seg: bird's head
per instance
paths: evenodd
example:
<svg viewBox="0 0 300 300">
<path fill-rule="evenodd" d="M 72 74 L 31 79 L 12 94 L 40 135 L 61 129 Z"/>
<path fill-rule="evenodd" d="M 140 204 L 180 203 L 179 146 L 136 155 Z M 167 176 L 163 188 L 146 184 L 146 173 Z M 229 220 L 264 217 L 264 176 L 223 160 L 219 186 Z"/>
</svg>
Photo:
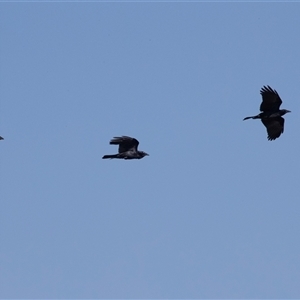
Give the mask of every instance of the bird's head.
<svg viewBox="0 0 300 300">
<path fill-rule="evenodd" d="M 284 109 L 280 110 L 282 111 L 282 115 L 287 114 L 285 113 L 290 113 L 291 111 Z"/>
<path fill-rule="evenodd" d="M 143 151 L 139 151 L 139 153 L 142 159 L 144 156 L 149 156 L 149 154 L 147 154 L 147 153 Z"/>
</svg>

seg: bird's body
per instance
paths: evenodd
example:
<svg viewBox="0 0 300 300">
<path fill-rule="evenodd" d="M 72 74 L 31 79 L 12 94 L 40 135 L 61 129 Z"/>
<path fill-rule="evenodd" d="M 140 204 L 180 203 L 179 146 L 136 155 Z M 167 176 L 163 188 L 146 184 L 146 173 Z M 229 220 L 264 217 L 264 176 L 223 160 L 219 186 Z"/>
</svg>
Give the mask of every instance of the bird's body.
<svg viewBox="0 0 300 300">
<path fill-rule="evenodd" d="M 263 123 L 267 130 L 268 136 L 268 140 L 274 140 L 280 136 L 284 131 L 284 118 L 281 117 L 291 111 L 284 109 L 279 109 L 282 101 L 279 95 L 276 90 L 274 90 L 269 86 L 265 86 L 259 91 L 262 96 L 262 102 L 260 108 L 261 113 L 257 115 L 244 118 L 244 120 L 253 119 L 261 119 L 262 123 Z"/>
<path fill-rule="evenodd" d="M 123 136 L 121 137 L 114 137 L 110 142 L 111 145 L 119 145 L 118 154 L 109 155 L 105 155 L 101 158 L 105 159 L 109 158 L 126 159 L 126 160 L 131 159 L 140 159 L 144 157 L 150 155 L 146 153 L 138 150 L 139 141 L 137 139 L 127 136 Z"/>
<path fill-rule="evenodd" d="M 1 136 L 0 135 L 0 140 L 4 140 L 5 139 Z"/>
</svg>

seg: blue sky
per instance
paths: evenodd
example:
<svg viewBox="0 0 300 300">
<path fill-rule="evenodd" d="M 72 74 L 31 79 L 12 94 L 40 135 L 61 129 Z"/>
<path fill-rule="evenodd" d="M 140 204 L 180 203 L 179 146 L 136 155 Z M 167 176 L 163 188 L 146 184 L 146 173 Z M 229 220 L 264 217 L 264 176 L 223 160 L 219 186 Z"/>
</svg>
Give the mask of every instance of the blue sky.
<svg viewBox="0 0 300 300">
<path fill-rule="evenodd" d="M 300 205 L 299 130 L 300 26 L 300 7 L 298 3 L 83 3 L 29 3 L 0 3 L 0 135 L 6 139 L 1 141 L 0 278 L 0 298 L 300 298 L 299 219 Z M 261 100 L 259 90 L 265 84 L 277 90 L 283 100 L 282 107 L 293 111 L 286 116 L 284 135 L 269 143 L 265 129 L 259 120 L 241 121 L 245 116 L 257 114 Z M 140 142 L 140 148 L 151 155 L 136 161 L 102 160 L 102 155 L 116 153 L 117 147 L 109 145 L 110 138 L 122 135 L 135 136 Z"/>
</svg>

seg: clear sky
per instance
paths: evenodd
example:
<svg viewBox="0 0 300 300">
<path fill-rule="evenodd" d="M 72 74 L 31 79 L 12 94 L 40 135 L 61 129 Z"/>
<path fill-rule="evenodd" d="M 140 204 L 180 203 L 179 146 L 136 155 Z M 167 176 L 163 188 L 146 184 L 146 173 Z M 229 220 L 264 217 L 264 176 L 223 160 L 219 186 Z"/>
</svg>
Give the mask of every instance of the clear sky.
<svg viewBox="0 0 300 300">
<path fill-rule="evenodd" d="M 5 138 L 0 143 L 1 182 L 0 217 L 0 298 L 300 298 L 300 293 L 300 196 L 299 80 L 300 76 L 300 3 L 148 3 L 107 3 L 93 2 L 17 3 L 1 2 L 0 7 L 0 135 Z M 266 84 L 277 90 L 283 100 L 283 107 L 293 112 L 285 116 L 285 133 L 273 142 L 267 140 L 266 130 L 259 120 L 242 121 L 245 116 L 258 114 L 261 101 L 260 88 Z M 115 154 L 118 147 L 109 145 L 110 138 L 121 135 L 135 136 L 140 142 L 139 149 L 151 154 L 139 161 L 102 160 L 103 154 Z"/>
</svg>

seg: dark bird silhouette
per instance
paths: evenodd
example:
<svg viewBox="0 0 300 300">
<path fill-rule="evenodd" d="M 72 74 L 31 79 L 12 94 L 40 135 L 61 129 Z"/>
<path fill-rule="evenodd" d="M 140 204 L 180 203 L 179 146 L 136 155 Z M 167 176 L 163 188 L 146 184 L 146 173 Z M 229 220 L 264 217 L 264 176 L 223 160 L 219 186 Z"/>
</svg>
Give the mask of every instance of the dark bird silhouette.
<svg viewBox="0 0 300 300">
<path fill-rule="evenodd" d="M 1 136 L 0 135 L 0 140 L 4 140 L 5 139 Z"/>
<path fill-rule="evenodd" d="M 136 139 L 131 137 L 125 136 L 121 136 L 123 137 L 114 137 L 110 142 L 111 145 L 119 145 L 118 154 L 110 155 L 105 155 L 101 158 L 105 159 L 109 158 L 128 159 L 140 159 L 144 157 L 150 155 L 142 151 L 138 151 L 138 149 L 139 141 Z"/>
<path fill-rule="evenodd" d="M 255 116 L 250 116 L 243 119 L 243 120 L 252 119 L 261 119 L 262 123 L 263 123 L 267 130 L 268 136 L 268 140 L 274 140 L 280 136 L 284 131 L 284 119 L 282 116 L 292 111 L 284 109 L 279 109 L 282 103 L 282 101 L 279 95 L 276 90 L 274 90 L 269 86 L 263 86 L 260 91 L 260 93 L 262 96 L 262 102 L 260 108 L 261 113 Z"/>
</svg>

